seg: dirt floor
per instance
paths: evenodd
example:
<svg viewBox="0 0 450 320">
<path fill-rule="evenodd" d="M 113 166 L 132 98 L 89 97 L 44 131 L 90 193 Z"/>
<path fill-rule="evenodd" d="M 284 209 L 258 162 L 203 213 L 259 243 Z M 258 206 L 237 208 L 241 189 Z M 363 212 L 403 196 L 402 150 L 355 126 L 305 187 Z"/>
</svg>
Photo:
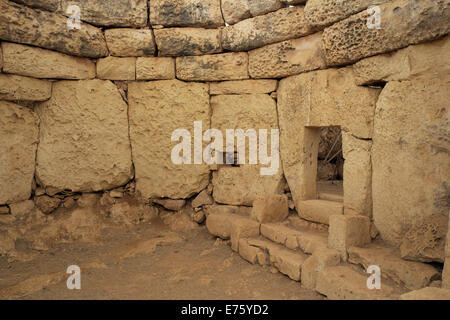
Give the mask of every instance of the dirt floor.
<svg viewBox="0 0 450 320">
<path fill-rule="evenodd" d="M 209 235 L 203 226 L 188 232 L 177 232 L 167 226 L 158 217 L 145 224 L 125 230 L 104 230 L 102 244 L 92 245 L 74 243 L 58 245 L 29 262 L 16 262 L 8 263 L 5 258 L 0 258 L 0 299 L 162 299 L 166 300 L 189 299 L 295 299 L 301 300 L 324 299 L 313 291 L 302 288 L 300 284 L 275 271 L 258 266 L 251 265 L 234 253 L 226 242 Z M 69 275 L 66 271 L 69 265 L 78 265 L 81 269 L 81 290 L 67 290 L 66 282 Z"/>
</svg>

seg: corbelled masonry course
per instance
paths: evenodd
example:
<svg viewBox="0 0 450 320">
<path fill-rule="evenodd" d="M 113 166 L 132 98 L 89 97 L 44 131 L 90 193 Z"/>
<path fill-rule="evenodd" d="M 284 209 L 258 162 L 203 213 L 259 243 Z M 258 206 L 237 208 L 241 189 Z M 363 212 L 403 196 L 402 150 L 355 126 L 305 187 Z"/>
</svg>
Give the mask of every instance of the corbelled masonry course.
<svg viewBox="0 0 450 320">
<path fill-rule="evenodd" d="M 36 10 L 4 0 L 0 0 L 0 39 L 7 41 L 33 45 L 73 55 L 94 58 L 102 57 L 108 55 L 108 51 L 102 30 L 87 24 L 81 24 L 81 29 L 71 31 L 67 26 L 67 18 L 61 15 L 41 10 Z"/>
</svg>

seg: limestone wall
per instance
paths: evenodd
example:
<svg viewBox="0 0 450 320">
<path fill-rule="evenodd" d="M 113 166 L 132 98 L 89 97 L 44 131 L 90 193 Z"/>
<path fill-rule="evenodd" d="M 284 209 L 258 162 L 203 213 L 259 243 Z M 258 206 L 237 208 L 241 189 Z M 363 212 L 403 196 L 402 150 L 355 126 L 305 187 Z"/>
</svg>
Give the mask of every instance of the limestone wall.
<svg viewBox="0 0 450 320">
<path fill-rule="evenodd" d="M 10 213 L 10 205 L 43 196 L 64 198 L 64 194 L 106 192 L 136 183 L 136 194 L 148 200 L 191 199 L 204 190 L 219 204 L 251 206 L 257 195 L 289 192 L 296 205 L 316 188 L 304 182 L 311 173 L 304 168 L 309 155 L 306 127 L 341 126 L 344 133 L 345 183 L 344 214 L 361 214 L 371 217 L 383 240 L 399 246 L 405 234 L 429 215 L 448 215 L 450 175 L 449 165 L 450 43 L 450 2 L 446 0 L 269 0 L 265 1 L 247 0 L 0 0 L 0 205 L 3 213 Z M 222 166 L 204 164 L 176 165 L 171 161 L 172 133 L 176 128 L 185 128 L 193 135 L 194 121 L 201 121 L 203 129 L 280 129 L 281 166 L 274 176 L 260 176 L 259 165 Z M 78 6 L 81 20 L 79 28 L 69 29 L 77 21 L 67 9 L 72 5 Z M 365 10 L 372 5 L 377 5 L 375 12 Z M 379 18 L 379 28 L 370 25 Z"/>
</svg>

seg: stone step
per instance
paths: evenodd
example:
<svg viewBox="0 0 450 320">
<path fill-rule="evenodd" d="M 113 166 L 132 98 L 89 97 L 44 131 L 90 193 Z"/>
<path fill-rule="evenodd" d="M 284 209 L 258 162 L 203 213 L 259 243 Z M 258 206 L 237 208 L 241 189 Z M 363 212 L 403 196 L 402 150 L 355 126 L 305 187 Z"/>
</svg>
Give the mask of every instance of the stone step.
<svg viewBox="0 0 450 320">
<path fill-rule="evenodd" d="M 329 299 L 334 300 L 385 300 L 398 299 L 400 295 L 405 292 L 401 288 L 397 288 L 382 281 L 381 290 L 369 289 L 367 285 L 367 281 L 370 275 L 358 270 L 356 270 L 350 266 L 337 266 L 324 269 L 319 274 L 317 278 L 316 291 L 324 295 Z"/>
<path fill-rule="evenodd" d="M 333 201 L 323 200 L 307 200 L 305 201 L 300 201 L 297 208 L 299 216 L 304 219 L 311 221 L 325 224 L 329 226 L 329 217 L 332 215 L 343 215 L 343 203 Z"/>
<path fill-rule="evenodd" d="M 343 203 L 344 199 L 343 185 L 343 181 L 318 181 L 317 183 L 318 197 L 320 200 L 325 200 Z"/>
<path fill-rule="evenodd" d="M 280 272 L 286 275 L 293 280 L 300 281 L 301 277 L 301 268 L 308 256 L 298 251 L 293 251 L 263 238 L 241 238 L 239 241 L 239 254 L 245 259 L 253 264 L 270 265 L 276 268 Z"/>
<path fill-rule="evenodd" d="M 376 244 L 372 244 L 364 248 L 354 247 L 349 248 L 349 262 L 351 263 L 360 265 L 366 268 L 371 265 L 378 265 L 381 269 L 382 277 L 393 280 L 397 284 L 402 285 L 411 290 L 415 290 L 426 287 L 434 280 L 439 279 L 439 271 L 434 267 L 425 263 L 409 261 L 403 260 L 400 255 L 400 251 L 396 248 L 384 247 Z"/>
<path fill-rule="evenodd" d="M 326 248 L 328 243 L 328 233 L 324 231 L 313 230 L 305 228 L 298 228 L 281 223 L 268 223 L 261 225 L 261 234 L 266 238 L 274 242 L 282 245 L 292 250 L 300 250 L 307 254 L 312 254 L 317 249 L 322 248 Z"/>
</svg>

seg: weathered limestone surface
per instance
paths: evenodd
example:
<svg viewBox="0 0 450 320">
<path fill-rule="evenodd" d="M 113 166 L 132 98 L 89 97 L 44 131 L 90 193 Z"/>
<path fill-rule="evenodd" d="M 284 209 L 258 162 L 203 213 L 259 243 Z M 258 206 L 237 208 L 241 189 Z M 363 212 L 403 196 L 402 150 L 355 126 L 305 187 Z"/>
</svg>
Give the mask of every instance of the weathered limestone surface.
<svg viewBox="0 0 450 320">
<path fill-rule="evenodd" d="M 249 129 L 254 129 L 258 133 L 259 129 L 267 129 L 269 134 L 271 129 L 278 129 L 277 120 L 276 103 L 270 96 L 263 94 L 258 94 L 254 95 L 229 95 L 213 96 L 211 99 L 211 107 L 213 111 L 212 120 L 212 127 L 222 131 L 223 137 L 226 138 L 226 129 L 241 129 L 245 131 Z M 262 176 L 260 172 L 260 167 L 267 167 L 260 165 L 249 165 L 248 142 L 247 138 L 246 147 L 245 164 L 239 167 L 221 166 L 213 178 L 214 190 L 214 197 L 217 202 L 222 203 L 236 205 L 246 205 L 251 206 L 257 194 L 280 194 L 283 189 L 284 182 L 281 168 L 279 168 L 276 174 L 272 176 Z M 267 140 L 270 142 L 270 135 Z M 270 143 L 268 149 L 270 151 Z"/>
<path fill-rule="evenodd" d="M 0 101 L 0 140 L 0 204 L 8 204 L 27 200 L 31 195 L 31 191 L 35 169 L 35 158 L 39 132 L 39 119 L 36 114 L 29 109 L 6 101 Z"/>
<path fill-rule="evenodd" d="M 297 207 L 300 201 L 316 198 L 315 170 L 309 168 L 308 163 L 316 163 L 309 158 L 315 153 L 314 148 L 318 150 L 320 131 L 312 128 L 307 129 L 303 126 L 341 126 L 342 130 L 346 131 L 360 138 L 371 138 L 373 130 L 373 120 L 375 105 L 379 94 L 379 90 L 356 86 L 351 68 L 331 69 L 312 72 L 291 77 L 281 80 L 278 89 L 278 109 L 279 115 L 281 155 L 284 172 Z M 314 145 L 312 149 L 310 143 L 314 141 Z M 305 143 L 309 144 L 306 149 Z"/>
<path fill-rule="evenodd" d="M 150 21 L 153 26 L 158 25 L 162 25 L 168 27 L 198 27 L 215 28 L 224 25 L 221 9 L 220 0 L 152 0 L 150 3 Z"/>
<path fill-rule="evenodd" d="M 345 160 L 344 165 L 344 214 L 356 214 L 371 217 L 372 215 L 372 172 L 371 153 L 372 141 L 370 140 L 359 139 L 348 133 L 342 133 L 343 145 L 343 156 Z"/>
<path fill-rule="evenodd" d="M 2 42 L 4 67 L 3 65 L 3 72 L 10 73 L 37 78 L 62 79 L 90 79 L 95 78 L 96 72 L 95 63 L 90 60 L 85 58 L 75 57 L 52 51 L 34 47 L 12 43 Z"/>
<path fill-rule="evenodd" d="M 232 25 L 240 21 L 251 17 L 249 2 L 248 0 L 221 0 L 221 6 L 224 19 L 227 24 Z"/>
<path fill-rule="evenodd" d="M 257 94 L 270 93 L 276 91 L 278 82 L 275 80 L 239 80 L 235 81 L 214 82 L 210 83 L 210 94 L 213 95 L 238 94 Z"/>
<path fill-rule="evenodd" d="M 282 78 L 304 72 L 323 68 L 326 66 L 322 44 L 322 32 L 305 37 L 286 41 L 270 45 L 250 51 L 249 54 L 249 73 L 252 78 Z"/>
<path fill-rule="evenodd" d="M 177 78 L 184 80 L 199 81 L 211 81 L 234 80 L 248 79 L 248 55 L 245 51 L 238 53 L 228 53 L 213 55 L 194 56 L 180 57 L 176 58 L 176 66 Z"/>
<path fill-rule="evenodd" d="M 57 11 L 61 6 L 61 0 L 11 0 L 11 1 L 28 6 L 34 8 L 44 9 L 50 11 Z"/>
<path fill-rule="evenodd" d="M 400 296 L 400 300 L 450 300 L 450 290 L 449 290 L 442 288 L 427 287 L 422 289 L 409 292 Z"/>
<path fill-rule="evenodd" d="M 260 195 L 255 198 L 251 214 L 253 218 L 257 220 L 261 223 L 281 222 L 285 220 L 289 214 L 288 199 L 286 195 L 268 194 L 264 195 Z"/>
<path fill-rule="evenodd" d="M 39 183 L 45 187 L 52 187 L 58 190 L 70 190 L 78 192 L 88 192 L 109 189 L 123 185 L 132 178 L 133 174 L 131 159 L 131 149 L 128 134 L 127 105 L 123 100 L 116 86 L 109 81 L 95 80 L 85 81 L 62 81 L 54 83 L 52 98 L 48 101 L 40 104 L 35 108 L 41 120 L 40 131 L 40 142 L 37 154 L 37 164 L 36 175 Z"/>
<path fill-rule="evenodd" d="M 260 233 L 260 223 L 248 217 L 240 216 L 235 216 L 231 221 L 231 249 L 237 252 L 239 251 L 239 240 L 243 238 L 247 238 L 258 237 Z"/>
<path fill-rule="evenodd" d="M 415 81 L 389 82 L 383 90 L 377 103 L 372 151 L 373 178 L 373 216 L 375 224 L 383 239 L 393 244 L 399 245 L 414 222 L 433 214 L 439 214 L 448 215 L 448 186 L 450 182 L 450 172 L 448 168 L 449 158 L 448 153 L 449 147 L 448 130 L 449 126 L 447 114 L 450 97 L 448 87 L 450 79 L 447 75 L 440 78 L 424 79 Z"/>
<path fill-rule="evenodd" d="M 315 290 L 316 286 L 317 278 L 320 272 L 328 267 L 332 267 L 337 266 L 340 262 L 340 257 L 339 253 L 335 250 L 330 249 L 326 248 L 321 248 L 323 249 L 318 250 L 303 263 L 302 267 L 301 282 L 303 287 L 313 290 Z"/>
<path fill-rule="evenodd" d="M 174 199 L 188 198 L 204 189 L 209 184 L 209 167 L 204 164 L 187 164 L 177 165 L 172 162 L 171 156 L 172 148 L 179 142 L 171 142 L 171 137 L 174 130 L 179 129 L 186 129 L 193 135 L 194 121 L 202 121 L 203 130 L 210 128 L 210 110 L 208 90 L 208 85 L 200 83 L 186 83 L 176 80 L 130 83 L 128 95 L 130 108 L 129 112 L 130 122 L 130 134 L 133 151 L 133 158 L 136 171 L 137 191 L 147 198 L 158 197 L 166 197 Z"/>
<path fill-rule="evenodd" d="M 0 74 L 0 100 L 21 101 L 44 101 L 50 98 L 51 94 L 52 83 L 49 81 L 14 75 Z"/>
<path fill-rule="evenodd" d="M 407 260 L 427 262 L 431 262 L 435 261 L 444 263 L 445 257 L 445 252 L 446 238 L 448 230 L 448 215 L 437 214 L 435 215 L 427 216 L 414 222 L 414 224 L 404 237 L 400 249 L 402 258 Z"/>
<path fill-rule="evenodd" d="M 155 55 L 155 43 L 152 30 L 146 29 L 139 29 L 120 28 L 116 29 L 109 29 L 105 30 L 105 38 L 111 56 L 128 57 L 151 56 Z"/>
<path fill-rule="evenodd" d="M 439 273 L 437 269 L 428 264 L 406 261 L 401 258 L 397 249 L 372 245 L 370 247 L 364 248 L 352 247 L 348 249 L 349 257 L 349 262 L 355 264 L 359 264 L 366 269 L 371 265 L 376 265 L 380 267 L 382 271 L 382 276 L 393 280 L 395 283 L 404 285 L 411 290 L 419 289 L 429 285 L 431 281 L 439 278 Z"/>
<path fill-rule="evenodd" d="M 317 280 L 316 291 L 327 296 L 328 299 L 335 300 L 382 300 L 395 298 L 394 293 L 394 288 L 384 282 L 382 285 L 381 290 L 369 290 L 367 287 L 367 275 L 355 271 L 349 267 L 341 266 L 326 268 L 319 273 Z"/>
<path fill-rule="evenodd" d="M 104 58 L 97 60 L 97 76 L 99 79 L 116 80 L 136 80 L 136 58 L 134 57 L 121 58 L 109 56 L 109 57 Z"/>
<path fill-rule="evenodd" d="M 155 30 L 155 37 L 158 48 L 158 52 L 160 56 L 191 56 L 217 53 L 222 52 L 220 40 L 221 29 L 189 28 L 165 28 L 163 29 Z"/>
<path fill-rule="evenodd" d="M 102 57 L 107 55 L 108 51 L 102 31 L 95 27 L 85 24 L 81 24 L 81 29 L 72 31 L 67 26 L 67 18 L 61 15 L 46 11 L 33 9 L 4 0 L 0 0 L 0 39 L 8 41 L 29 44 L 77 56 L 82 56 L 94 58 Z"/>
<path fill-rule="evenodd" d="M 168 57 L 138 57 L 136 63 L 136 80 L 167 80 L 175 78 L 175 59 Z"/>
<path fill-rule="evenodd" d="M 230 239 L 231 235 L 231 221 L 238 215 L 231 213 L 224 212 L 222 213 L 217 213 L 211 214 L 207 217 L 206 224 L 209 233 L 223 239 Z"/>
<path fill-rule="evenodd" d="M 355 80 L 358 85 L 370 84 L 382 81 L 398 81 L 411 79 L 423 76 L 434 76 L 439 77 L 440 74 L 450 73 L 450 65 L 448 62 L 450 59 L 450 35 L 443 38 L 444 39 L 417 45 L 413 45 L 390 54 L 379 55 L 361 60 L 354 65 Z"/>
<path fill-rule="evenodd" d="M 80 9 L 80 16 L 81 20 L 97 26 L 132 27 L 145 27 L 147 24 L 147 0 L 61 0 L 63 14 L 70 16 L 66 11 L 70 5 L 77 5 Z"/>
<path fill-rule="evenodd" d="M 371 242 L 370 233 L 370 220 L 368 217 L 355 215 L 334 215 L 330 217 L 330 224 L 328 242 L 328 247 L 339 251 L 343 260 L 346 261 L 348 257 L 347 251 L 350 247 L 355 246 L 360 247 L 368 244 Z"/>
<path fill-rule="evenodd" d="M 450 24 L 437 22 L 442 21 L 448 21 L 450 17 L 450 3 L 446 0 L 397 0 L 380 5 L 381 29 L 371 29 L 367 27 L 367 20 L 371 15 L 365 11 L 352 16 L 325 29 L 323 39 L 327 64 L 331 66 L 351 63 L 377 54 L 389 52 L 406 46 L 436 39 L 450 32 Z"/>
<path fill-rule="evenodd" d="M 305 6 L 305 14 L 306 18 L 311 25 L 315 27 L 325 27 L 342 20 L 354 14 L 365 10 L 373 5 L 377 5 L 388 2 L 393 0 L 308 0 Z"/>
<path fill-rule="evenodd" d="M 247 0 L 249 4 L 249 6 L 250 12 L 253 17 L 266 14 L 267 13 L 278 10 L 278 9 L 282 8 L 283 4 L 280 0 Z"/>
<path fill-rule="evenodd" d="M 242 21 L 234 25 L 225 27 L 222 33 L 222 44 L 223 48 L 232 51 L 246 51 L 274 43 L 311 34 L 313 30 L 307 22 L 304 16 L 303 7 L 291 7 L 281 9 L 275 12 Z"/>
</svg>

